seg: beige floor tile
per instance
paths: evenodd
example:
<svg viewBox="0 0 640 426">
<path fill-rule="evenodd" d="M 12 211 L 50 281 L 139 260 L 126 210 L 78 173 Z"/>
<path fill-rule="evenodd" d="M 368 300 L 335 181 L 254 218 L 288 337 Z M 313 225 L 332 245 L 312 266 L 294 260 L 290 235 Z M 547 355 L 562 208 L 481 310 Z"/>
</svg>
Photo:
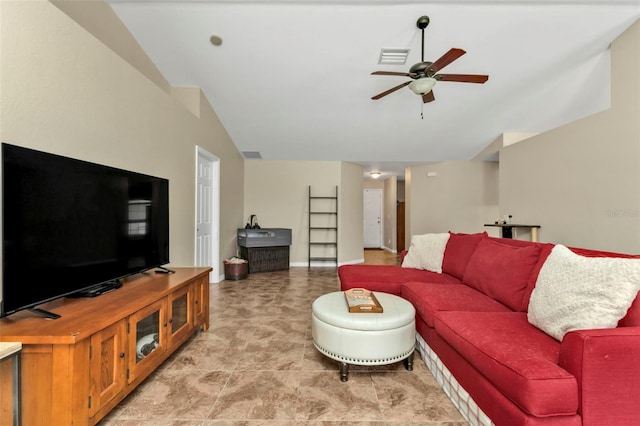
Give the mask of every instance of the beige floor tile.
<svg viewBox="0 0 640 426">
<path fill-rule="evenodd" d="M 295 371 L 237 371 L 232 373 L 225 387 L 219 395 L 208 416 L 209 419 L 244 420 L 294 420 L 296 409 L 296 397 L 299 381 L 299 373 Z"/>
<path fill-rule="evenodd" d="M 312 371 L 301 373 L 296 419 L 301 420 L 357 421 L 382 421 L 383 419 L 373 383 L 369 374 L 351 373 L 348 382 L 341 382 L 338 375 L 333 372 L 321 372 Z"/>
<path fill-rule="evenodd" d="M 381 366 L 351 366 L 348 382 L 340 382 L 338 363 L 322 355 L 313 345 L 311 334 L 311 303 L 320 295 L 340 290 L 336 268 L 298 268 L 282 271 L 249 274 L 248 279 L 211 284 L 210 309 L 211 324 L 208 331 L 196 334 L 101 422 L 99 426 L 405 426 L 460 426 L 467 425 L 428 371 L 420 357 L 416 354 L 413 371 L 407 371 L 402 362 Z M 369 263 L 386 264 L 399 264 L 399 256 L 380 250 L 365 250 L 365 258 Z"/>
</svg>

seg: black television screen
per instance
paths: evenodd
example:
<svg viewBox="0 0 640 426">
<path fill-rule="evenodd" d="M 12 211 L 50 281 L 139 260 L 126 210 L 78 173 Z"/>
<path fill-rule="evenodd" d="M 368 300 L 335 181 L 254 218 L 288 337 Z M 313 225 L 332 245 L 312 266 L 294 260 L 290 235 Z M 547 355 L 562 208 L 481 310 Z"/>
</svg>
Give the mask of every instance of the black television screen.
<svg viewBox="0 0 640 426">
<path fill-rule="evenodd" d="M 169 263 L 169 221 L 168 180 L 3 143 L 2 148 L 2 234 L 2 302 L 0 306 L 0 317 L 61 297 L 111 284 L 118 285 L 121 278 Z"/>
</svg>

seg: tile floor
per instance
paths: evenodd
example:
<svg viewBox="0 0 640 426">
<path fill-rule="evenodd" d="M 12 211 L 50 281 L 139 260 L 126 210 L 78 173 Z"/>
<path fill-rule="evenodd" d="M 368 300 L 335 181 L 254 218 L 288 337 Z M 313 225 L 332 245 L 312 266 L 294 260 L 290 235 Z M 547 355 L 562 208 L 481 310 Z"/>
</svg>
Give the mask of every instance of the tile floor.
<svg viewBox="0 0 640 426">
<path fill-rule="evenodd" d="M 325 293 L 339 290 L 336 268 L 312 268 L 296 267 L 286 271 L 252 274 L 245 280 L 225 281 L 211 285 L 211 325 L 209 330 L 196 335 L 112 411 L 99 426 L 146 426 L 281 425 L 285 426 L 320 425 L 396 425 L 461 426 L 467 424 L 437 384 L 420 358 L 416 355 L 414 371 L 406 371 L 402 362 L 386 366 L 363 367 L 351 366 L 348 382 L 340 382 L 337 362 L 324 357 L 314 347 L 311 338 L 310 305 L 315 298 Z M 366 250 L 367 263 L 397 263 L 397 256 L 379 251 Z"/>
</svg>

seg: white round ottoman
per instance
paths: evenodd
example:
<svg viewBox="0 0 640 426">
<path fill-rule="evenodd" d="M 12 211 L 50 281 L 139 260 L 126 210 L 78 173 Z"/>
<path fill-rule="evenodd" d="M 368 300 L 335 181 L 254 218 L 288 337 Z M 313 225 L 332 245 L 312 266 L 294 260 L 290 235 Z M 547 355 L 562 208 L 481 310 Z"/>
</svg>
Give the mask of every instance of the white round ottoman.
<svg viewBox="0 0 640 426">
<path fill-rule="evenodd" d="M 326 356 L 340 362 L 340 376 L 342 381 L 347 381 L 349 364 L 360 365 L 382 365 L 404 360 L 406 369 L 412 370 L 415 345 L 415 310 L 411 303 L 397 296 L 375 291 L 375 295 L 383 308 L 383 313 L 349 313 L 344 293 L 340 291 L 321 296 L 312 303 L 312 336 L 315 347 Z"/>
</svg>

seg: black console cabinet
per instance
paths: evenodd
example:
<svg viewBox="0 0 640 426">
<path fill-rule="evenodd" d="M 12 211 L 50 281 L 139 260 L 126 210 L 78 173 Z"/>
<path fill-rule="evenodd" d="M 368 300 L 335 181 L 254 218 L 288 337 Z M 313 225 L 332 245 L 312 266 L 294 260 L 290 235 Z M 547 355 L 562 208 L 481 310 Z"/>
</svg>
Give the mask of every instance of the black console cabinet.
<svg viewBox="0 0 640 426">
<path fill-rule="evenodd" d="M 237 234 L 237 239 L 240 249 L 241 257 L 248 261 L 248 273 L 266 272 L 289 269 L 289 252 L 291 241 L 291 229 L 283 228 L 262 228 L 260 229 L 238 229 Z"/>
<path fill-rule="evenodd" d="M 248 269 L 249 273 L 265 272 L 289 269 L 289 246 L 275 246 L 273 247 L 241 247 L 241 257 L 248 261 Z"/>
</svg>

